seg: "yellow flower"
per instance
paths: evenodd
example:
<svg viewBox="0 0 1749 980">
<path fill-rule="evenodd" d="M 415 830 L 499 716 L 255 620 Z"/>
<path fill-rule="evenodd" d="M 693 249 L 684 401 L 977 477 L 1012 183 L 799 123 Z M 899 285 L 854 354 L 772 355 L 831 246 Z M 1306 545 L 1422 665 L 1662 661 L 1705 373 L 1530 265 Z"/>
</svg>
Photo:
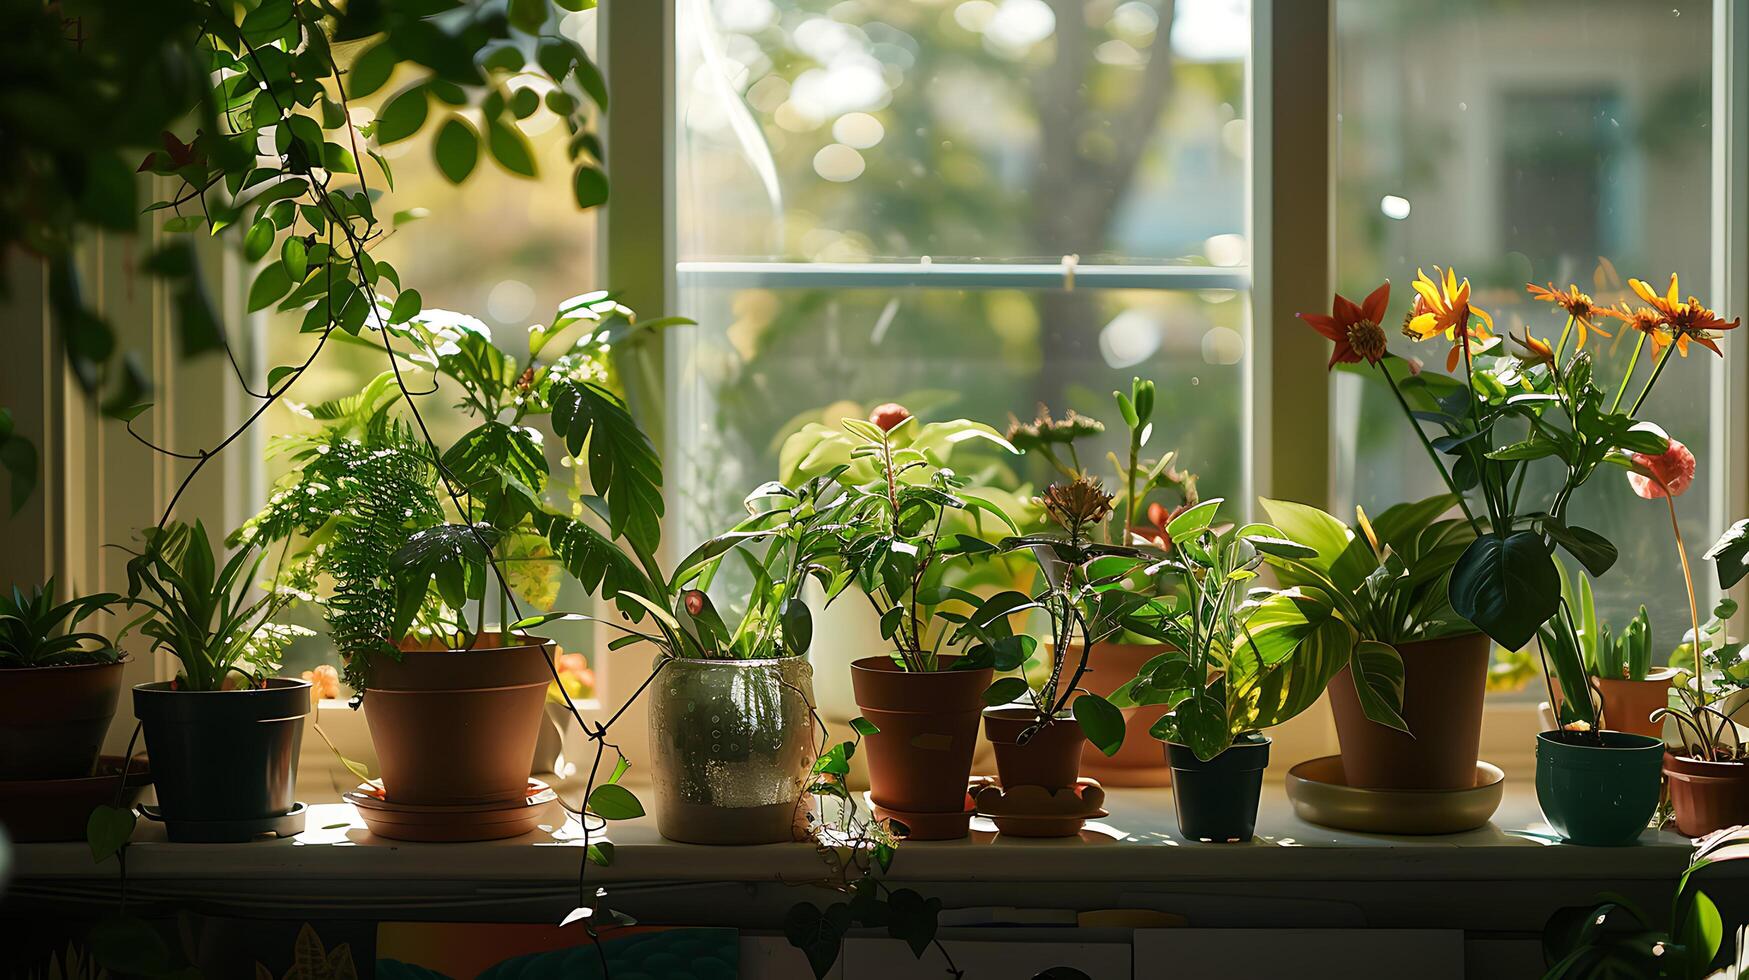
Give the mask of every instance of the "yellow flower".
<svg viewBox="0 0 1749 980">
<path fill-rule="evenodd" d="M 1591 296 L 1580 291 L 1576 284 L 1570 284 L 1566 292 L 1557 289 L 1551 281 L 1545 288 L 1531 283 L 1526 284 L 1527 290 L 1534 299 L 1555 303 L 1566 311 L 1578 329 L 1577 349 L 1583 348 L 1589 331 L 1594 331 L 1606 338 L 1611 335 L 1599 328 L 1594 318 L 1608 311 L 1598 307 Z"/>
<path fill-rule="evenodd" d="M 1404 333 L 1418 340 L 1426 340 L 1440 334 L 1455 343 L 1447 359 L 1447 371 L 1454 370 L 1462 351 L 1472 336 L 1480 342 L 1491 338 L 1493 320 L 1485 310 L 1470 305 L 1471 285 L 1467 278 L 1459 281 L 1454 270 L 1448 267 L 1442 271 L 1436 266 L 1437 279 L 1431 279 L 1419 268 L 1413 287 L 1418 294 Z M 1472 313 L 1482 324 L 1474 328 L 1469 324 Z"/>
<path fill-rule="evenodd" d="M 1663 331 L 1652 331 L 1655 352 L 1674 342 L 1680 355 L 1686 358 L 1690 341 L 1697 343 L 1723 356 L 1714 341 L 1720 331 L 1734 329 L 1740 325 L 1740 318 L 1727 322 L 1691 294 L 1685 303 L 1679 300 L 1679 282 L 1677 274 L 1673 273 L 1666 293 L 1660 297 L 1646 281 L 1630 279 L 1630 287 L 1657 312 Z"/>
</svg>

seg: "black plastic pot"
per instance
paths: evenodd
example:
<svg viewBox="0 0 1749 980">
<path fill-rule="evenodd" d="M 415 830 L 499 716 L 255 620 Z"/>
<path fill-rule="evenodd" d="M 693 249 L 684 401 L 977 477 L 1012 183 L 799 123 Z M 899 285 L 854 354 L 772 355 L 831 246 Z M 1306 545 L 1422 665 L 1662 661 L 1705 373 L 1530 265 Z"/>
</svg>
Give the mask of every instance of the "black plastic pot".
<svg viewBox="0 0 1749 980">
<path fill-rule="evenodd" d="M 167 681 L 134 686 L 134 713 L 142 724 L 158 797 L 157 811 L 168 824 L 241 824 L 270 821 L 291 812 L 296 804 L 295 783 L 304 719 L 310 710 L 309 681 L 273 677 L 260 689 L 207 692 L 174 690 Z M 255 836 L 239 828 L 240 840 Z"/>
<path fill-rule="evenodd" d="M 1189 840 L 1222 843 L 1249 841 L 1254 834 L 1264 771 L 1267 766 L 1271 740 L 1263 736 L 1253 736 L 1240 740 L 1209 761 L 1201 761 L 1188 746 L 1166 742 L 1166 754 L 1173 773 L 1173 794 L 1180 834 Z"/>
</svg>

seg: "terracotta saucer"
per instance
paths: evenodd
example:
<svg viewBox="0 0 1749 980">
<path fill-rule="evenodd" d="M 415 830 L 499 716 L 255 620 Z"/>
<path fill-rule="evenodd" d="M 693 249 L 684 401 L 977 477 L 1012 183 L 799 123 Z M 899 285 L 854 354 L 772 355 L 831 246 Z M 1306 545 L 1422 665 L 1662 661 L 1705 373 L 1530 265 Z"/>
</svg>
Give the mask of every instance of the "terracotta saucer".
<svg viewBox="0 0 1749 980">
<path fill-rule="evenodd" d="M 547 805 L 557 799 L 556 793 L 543 781 L 530 778 L 524 800 L 508 803 L 444 806 L 391 803 L 384 798 L 381 784 L 373 781 L 345 794 L 344 800 L 353 805 L 371 832 L 379 836 L 397 840 L 427 842 L 451 842 L 492 840 L 519 836 L 535 829 L 547 811 Z"/>
<path fill-rule="evenodd" d="M 123 759 L 119 756 L 104 756 L 99 759 L 95 775 L 65 779 L 0 781 L 0 823 L 14 842 L 84 841 L 89 815 L 98 805 L 115 805 L 120 786 Z M 132 806 L 152 780 L 147 760 L 137 756 L 127 768 L 127 786 L 120 798 L 120 805 Z"/>
<path fill-rule="evenodd" d="M 1308 822 L 1341 829 L 1380 834 L 1426 835 L 1458 833 L 1486 825 L 1501 803 L 1504 786 L 1504 772 L 1490 763 L 1478 761 L 1475 786 L 1456 790 L 1371 789 L 1346 786 L 1340 755 L 1310 759 L 1291 768 L 1286 776 L 1286 789 L 1297 816 Z"/>
<path fill-rule="evenodd" d="M 955 840 L 968 836 L 971 818 L 976 811 L 970 792 L 966 796 L 963 809 L 959 813 L 937 812 L 908 812 L 886 807 L 875 802 L 866 790 L 863 795 L 864 800 L 879 820 L 894 820 L 905 827 L 904 838 L 909 841 Z"/>
<path fill-rule="evenodd" d="M 975 790 L 975 803 L 979 814 L 989 818 L 1001 833 L 1013 837 L 1068 837 L 1077 835 L 1086 820 L 1101 818 L 1110 815 L 1103 807 L 1105 793 L 1098 780 L 1082 776 L 1073 787 L 1053 791 L 1041 786 L 1020 786 L 1005 788 L 994 782 L 985 783 Z"/>
</svg>

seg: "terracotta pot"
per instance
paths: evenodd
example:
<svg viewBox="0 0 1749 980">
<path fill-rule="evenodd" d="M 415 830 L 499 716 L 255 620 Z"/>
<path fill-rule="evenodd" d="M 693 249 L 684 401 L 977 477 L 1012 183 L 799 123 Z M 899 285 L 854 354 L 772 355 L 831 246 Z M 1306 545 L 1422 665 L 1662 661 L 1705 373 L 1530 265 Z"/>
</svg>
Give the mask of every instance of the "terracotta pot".
<svg viewBox="0 0 1749 980">
<path fill-rule="evenodd" d="M 863 740 L 868 761 L 872 801 L 887 809 L 914 813 L 959 813 L 964 811 L 984 692 L 993 678 L 992 669 L 948 670 L 957 657 L 941 657 L 942 669 L 934 672 L 904 672 L 888 656 L 856 660 L 851 666 L 854 695 L 863 716 L 881 730 Z"/>
<path fill-rule="evenodd" d="M 532 642 L 505 647 L 499 634 L 482 634 L 476 647 L 465 649 L 407 649 L 398 661 L 386 656 L 375 659 L 363 704 L 388 801 L 404 805 L 469 805 L 520 801 L 526 797 L 530 761 L 538 738 L 547 688 L 552 679 L 549 641 L 529 637 Z"/>
<path fill-rule="evenodd" d="M 90 776 L 118 703 L 126 660 L 113 663 L 0 669 L 0 781 L 80 778 Z"/>
<path fill-rule="evenodd" d="M 1403 643 L 1396 646 L 1406 669 L 1403 716 L 1412 734 L 1406 734 L 1368 720 L 1360 705 L 1350 670 L 1344 667 L 1328 686 L 1347 784 L 1359 788 L 1449 790 L 1468 789 L 1475 785 L 1486 679 L 1491 653 L 1489 638 L 1479 633 Z"/>
<path fill-rule="evenodd" d="M 1677 672 L 1671 668 L 1661 668 L 1651 672 L 1646 679 L 1640 681 L 1598 677 L 1594 679 L 1600 693 L 1603 705 L 1602 728 L 1607 729 L 1662 738 L 1663 720 L 1653 722 L 1648 719 L 1652 711 L 1668 706 L 1670 685 Z"/>
<path fill-rule="evenodd" d="M 1118 752 L 1108 757 L 1090 742 L 1082 742 L 1081 771 L 1107 787 L 1170 786 L 1172 771 L 1148 730 L 1170 710 L 1165 704 L 1121 709 L 1125 722 L 1125 739 Z M 1107 697 L 1120 686 L 1134 678 L 1149 660 L 1172 649 L 1171 645 L 1101 642 L 1093 645 L 1089 655 L 1089 668 L 1080 685 L 1092 693 Z M 1071 656 L 1079 657 L 1078 644 Z"/>
<path fill-rule="evenodd" d="M 1004 706 L 984 709 L 985 735 L 994 747 L 999 781 L 1003 787 L 1038 786 L 1053 791 L 1074 787 L 1079 779 L 1083 745 L 1088 744 L 1080 726 L 1068 712 L 1061 713 L 1048 724 L 1041 724 L 1039 713 L 1029 707 Z M 1030 731 L 1024 744 L 1019 740 Z"/>
<path fill-rule="evenodd" d="M 1749 763 L 1709 761 L 1666 753 L 1663 762 L 1663 771 L 1668 780 L 1677 829 L 1687 837 L 1701 837 L 1723 828 L 1749 823 Z"/>
</svg>

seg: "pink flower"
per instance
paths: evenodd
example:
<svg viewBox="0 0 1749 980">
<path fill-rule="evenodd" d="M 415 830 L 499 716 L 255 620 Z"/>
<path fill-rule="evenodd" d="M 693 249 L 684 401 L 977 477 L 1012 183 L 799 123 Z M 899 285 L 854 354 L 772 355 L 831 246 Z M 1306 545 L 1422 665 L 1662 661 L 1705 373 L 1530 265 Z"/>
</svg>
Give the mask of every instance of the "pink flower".
<svg viewBox="0 0 1749 980">
<path fill-rule="evenodd" d="M 1626 475 L 1635 494 L 1645 499 L 1680 496 L 1693 484 L 1696 468 L 1696 458 L 1685 445 L 1674 439 L 1670 439 L 1667 450 L 1658 456 L 1634 453 L 1629 455 L 1635 467 Z"/>
</svg>

